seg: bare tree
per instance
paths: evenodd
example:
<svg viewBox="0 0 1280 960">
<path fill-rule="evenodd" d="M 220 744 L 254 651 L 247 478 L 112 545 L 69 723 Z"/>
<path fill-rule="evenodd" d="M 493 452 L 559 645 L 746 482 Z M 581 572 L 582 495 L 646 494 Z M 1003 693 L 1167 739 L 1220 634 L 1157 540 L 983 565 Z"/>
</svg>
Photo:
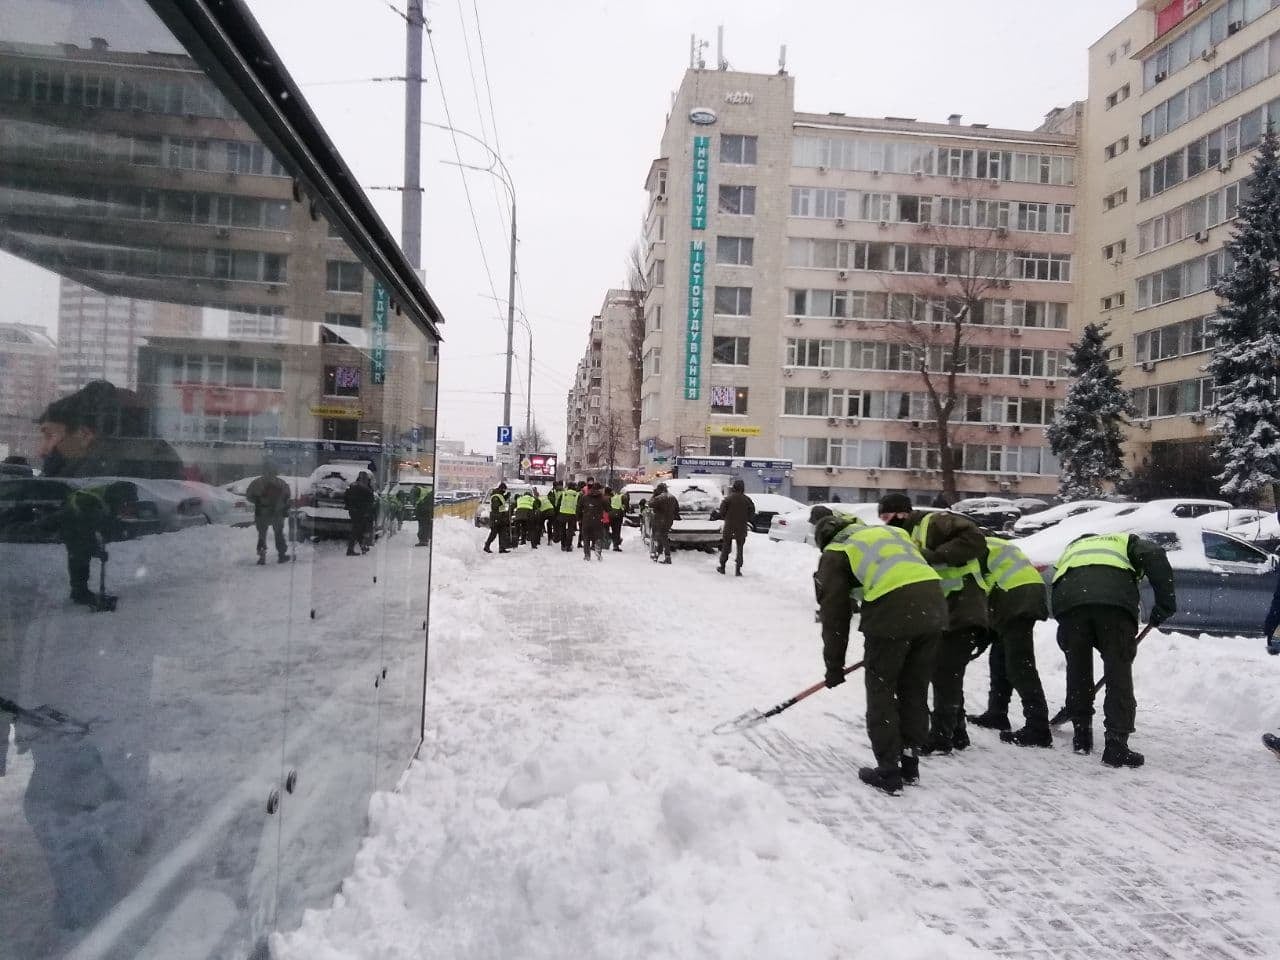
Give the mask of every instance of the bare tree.
<svg viewBox="0 0 1280 960">
<path fill-rule="evenodd" d="M 1010 285 L 1011 253 L 1001 242 L 1008 230 L 995 224 L 972 226 L 972 219 L 962 225 L 921 222 L 919 239 L 910 245 L 908 256 L 919 263 L 902 265 L 911 272 L 931 275 L 915 278 L 909 291 L 899 287 L 888 294 L 887 314 L 895 323 L 894 338 L 911 353 L 911 364 L 919 375 L 927 396 L 930 425 L 938 448 L 938 465 L 946 499 L 953 503 L 958 499 L 956 475 L 963 446 L 954 442 L 952 422 L 962 398 L 957 376 L 965 372 L 973 328 L 988 322 L 988 302 Z M 976 203 L 969 203 L 970 217 L 977 217 Z"/>
<path fill-rule="evenodd" d="M 626 264 L 628 288 L 633 297 L 632 312 L 628 325 L 629 389 L 633 430 L 638 434 L 641 421 L 643 369 L 643 344 L 645 336 L 645 302 L 648 290 L 648 284 L 644 268 L 641 241 L 635 241 L 629 251 Z"/>
<path fill-rule="evenodd" d="M 547 435 L 543 434 L 535 421 L 528 431 L 521 431 L 516 435 L 515 442 L 516 449 L 524 453 L 531 453 L 548 452 L 551 448 L 551 442 Z"/>
</svg>

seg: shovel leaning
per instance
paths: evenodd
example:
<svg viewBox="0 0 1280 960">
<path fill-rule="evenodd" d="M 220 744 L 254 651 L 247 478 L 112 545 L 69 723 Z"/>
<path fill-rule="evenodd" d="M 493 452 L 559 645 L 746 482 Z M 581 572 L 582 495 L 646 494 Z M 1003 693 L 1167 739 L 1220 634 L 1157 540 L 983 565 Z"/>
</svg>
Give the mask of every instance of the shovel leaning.
<svg viewBox="0 0 1280 960">
<path fill-rule="evenodd" d="M 1064 705 L 1050 720 L 1050 726 L 1060 726 L 1072 718 L 1068 707 Z M 1095 698 L 1106 684 L 1105 674 L 1093 687 L 1091 699 Z M 1135 638 L 1135 646 L 1140 643 L 1155 625 L 1150 623 Z"/>
<path fill-rule="evenodd" d="M 749 729 L 786 710 L 825 687 L 825 681 L 813 685 L 784 701 L 763 712 L 753 709 L 720 724 L 713 728 L 712 733 L 719 735 L 725 735 Z M 862 667 L 864 662 L 860 661 L 846 668 L 841 672 L 846 676 Z"/>
</svg>

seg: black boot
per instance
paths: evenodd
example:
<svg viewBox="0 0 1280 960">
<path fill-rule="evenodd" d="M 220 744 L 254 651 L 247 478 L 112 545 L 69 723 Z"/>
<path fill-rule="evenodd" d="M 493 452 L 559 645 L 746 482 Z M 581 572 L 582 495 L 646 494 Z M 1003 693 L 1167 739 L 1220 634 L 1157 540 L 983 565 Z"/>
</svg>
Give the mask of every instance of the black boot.
<svg viewBox="0 0 1280 960">
<path fill-rule="evenodd" d="M 257 560 L 257 565 L 265 565 L 265 553 L 259 553 Z"/>
<path fill-rule="evenodd" d="M 1003 731 L 1011 730 L 1011 724 L 1007 713 L 997 713 L 989 708 L 983 714 L 967 716 L 967 721 L 982 728 Z"/>
<path fill-rule="evenodd" d="M 933 732 L 923 748 L 919 749 L 919 756 L 950 755 L 953 748 L 953 743 L 951 738 L 943 736 L 937 732 Z"/>
<path fill-rule="evenodd" d="M 1017 731 L 1005 731 L 1000 733 L 1000 741 L 1025 747 L 1027 746 L 1049 748 L 1053 746 L 1052 733 L 1046 724 L 1043 728 L 1028 725 Z"/>
<path fill-rule="evenodd" d="M 864 783 L 891 795 L 897 795 L 901 793 L 903 786 L 903 777 L 898 770 L 885 770 L 875 767 L 864 767 L 859 769 L 858 774 L 859 779 Z"/>
<path fill-rule="evenodd" d="M 1145 760 L 1143 755 L 1129 749 L 1127 745 L 1127 738 L 1108 737 L 1103 751 L 1102 762 L 1107 765 L 1116 768 L 1138 768 L 1144 764 Z"/>
<path fill-rule="evenodd" d="M 1079 754 L 1091 754 L 1093 747 L 1093 733 L 1091 724 L 1087 722 L 1075 721 L 1073 725 L 1073 751 Z"/>
<path fill-rule="evenodd" d="M 716 567 L 718 573 L 722 575 L 726 574 L 726 569 L 724 564 L 721 564 Z"/>
<path fill-rule="evenodd" d="M 735 577 L 742 577 L 743 575 L 741 566 L 740 565 L 735 568 Z"/>
<path fill-rule="evenodd" d="M 953 749 L 957 751 L 962 751 L 968 748 L 971 743 L 967 730 L 965 715 L 961 711 L 952 740 Z"/>
<path fill-rule="evenodd" d="M 1262 743 L 1280 759 L 1280 738 L 1274 734 L 1268 733 L 1262 735 Z"/>
<path fill-rule="evenodd" d="M 283 564 L 289 562 L 290 558 L 288 554 L 282 554 L 284 553 L 278 555 L 278 564 Z"/>
<path fill-rule="evenodd" d="M 907 784 L 914 784 L 918 783 L 920 766 L 918 757 L 913 755 L 904 754 L 901 758 L 900 764 L 902 781 Z"/>
</svg>

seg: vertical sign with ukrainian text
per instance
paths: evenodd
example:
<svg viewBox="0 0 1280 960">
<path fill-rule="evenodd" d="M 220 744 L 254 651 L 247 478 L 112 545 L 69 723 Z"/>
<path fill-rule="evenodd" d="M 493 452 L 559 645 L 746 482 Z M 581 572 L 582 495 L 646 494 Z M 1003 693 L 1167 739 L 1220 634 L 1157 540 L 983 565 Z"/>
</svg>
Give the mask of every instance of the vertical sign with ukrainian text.
<svg viewBox="0 0 1280 960">
<path fill-rule="evenodd" d="M 702 230 L 706 228 L 708 195 L 708 179 L 710 148 L 710 136 L 695 136 L 693 150 L 692 200 L 691 211 L 691 227 L 695 230 Z"/>
<path fill-rule="evenodd" d="M 389 293 L 381 281 L 375 281 L 373 291 L 373 314 L 372 319 L 371 382 L 376 385 L 385 384 L 386 366 L 386 351 L 389 305 Z"/>
<path fill-rule="evenodd" d="M 704 286 L 705 242 L 700 239 L 690 242 L 688 293 L 688 305 L 686 335 L 686 362 L 684 370 L 684 400 L 698 400 L 700 395 L 700 369 L 702 346 L 705 290 Z"/>
</svg>

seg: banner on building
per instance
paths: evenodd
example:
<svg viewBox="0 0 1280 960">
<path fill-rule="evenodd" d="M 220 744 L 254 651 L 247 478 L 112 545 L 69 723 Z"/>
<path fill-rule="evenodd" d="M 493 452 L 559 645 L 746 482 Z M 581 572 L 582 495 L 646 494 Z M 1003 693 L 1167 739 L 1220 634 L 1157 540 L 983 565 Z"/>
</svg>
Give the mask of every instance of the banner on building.
<svg viewBox="0 0 1280 960">
<path fill-rule="evenodd" d="M 375 385 L 385 384 L 386 364 L 386 352 L 389 306 L 389 294 L 385 286 L 379 281 L 375 281 L 373 291 L 371 370 L 371 382 Z"/>
<path fill-rule="evenodd" d="M 691 227 L 695 230 L 706 229 L 708 200 L 708 178 L 710 154 L 710 138 L 706 136 L 695 136 L 693 142 L 692 196 L 691 215 Z"/>
<path fill-rule="evenodd" d="M 686 335 L 686 353 L 684 373 L 684 400 L 697 400 L 700 396 L 700 369 L 704 312 L 704 292 L 705 242 L 700 240 L 690 242 L 688 289 L 688 305 Z"/>
<path fill-rule="evenodd" d="M 329 419 L 346 419 L 359 420 L 362 415 L 362 409 L 358 407 L 350 407 L 334 404 L 320 404 L 309 407 L 310 416 Z"/>
<path fill-rule="evenodd" d="M 709 436 L 746 437 L 758 437 L 762 435 L 762 428 L 754 425 L 724 424 L 708 424 L 705 429 L 705 434 Z"/>
</svg>

